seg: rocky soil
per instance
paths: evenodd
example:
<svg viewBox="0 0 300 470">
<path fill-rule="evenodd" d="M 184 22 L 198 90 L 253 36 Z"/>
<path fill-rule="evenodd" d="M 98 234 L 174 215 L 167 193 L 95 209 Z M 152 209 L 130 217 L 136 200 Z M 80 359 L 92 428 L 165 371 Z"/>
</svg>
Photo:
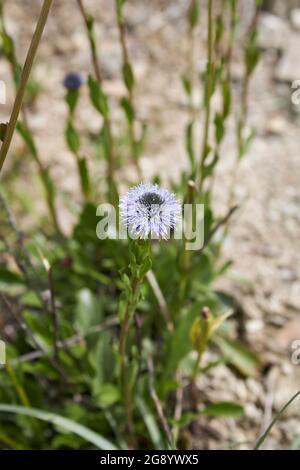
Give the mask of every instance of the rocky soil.
<svg viewBox="0 0 300 470">
<path fill-rule="evenodd" d="M 261 14 L 259 42 L 264 54 L 251 83 L 249 125 L 256 128 L 256 137 L 239 170 L 235 197 L 240 207 L 232 222 L 230 234 L 224 248 L 224 256 L 234 261 L 229 278 L 221 281 L 217 287 L 233 295 L 239 303 L 244 315 L 247 342 L 260 354 L 262 365 L 260 376 L 245 381 L 227 368 L 221 366 L 199 381 L 199 391 L 212 400 L 235 400 L 246 404 L 246 417 L 237 421 L 229 419 L 199 422 L 195 429 L 194 446 L 202 448 L 220 448 L 224 446 L 247 449 L 270 420 L 272 414 L 300 388 L 300 365 L 293 365 L 291 358 L 293 341 L 300 338 L 300 166 L 299 145 L 300 105 L 292 103 L 292 83 L 300 78 L 300 18 L 299 1 L 284 12 L 273 3 L 274 11 Z M 136 101 L 139 119 L 147 122 L 149 130 L 142 166 L 145 179 L 158 172 L 165 180 L 175 179 L 186 165 L 183 137 L 187 114 L 180 77 L 186 66 L 187 43 L 184 16 L 187 0 L 129 1 L 127 12 L 130 52 L 138 82 Z M 35 133 L 44 161 L 51 165 L 62 199 L 77 198 L 77 182 L 72 176 L 74 163 L 65 146 L 62 132 L 66 114 L 61 83 L 66 72 L 79 69 L 85 76 L 91 68 L 84 27 L 80 15 L 70 2 L 56 1 L 35 68 L 35 77 L 43 85 L 39 98 L 30 110 L 30 124 Z M 85 5 L 96 17 L 99 25 L 97 30 L 106 87 L 118 120 L 120 114 L 115 105 L 124 92 L 120 72 L 121 57 L 112 3 L 86 0 Z M 7 4 L 7 28 L 16 40 L 20 61 L 24 58 L 41 0 L 10 0 Z M 236 149 L 234 134 L 235 119 L 233 115 L 228 124 L 229 134 L 224 145 L 215 183 L 216 205 L 221 214 L 226 211 L 227 197 L 231 184 Z M 266 444 L 267 449 L 296 447 L 300 445 L 300 402 L 288 409 Z M 86 133 L 94 133 L 100 123 L 88 105 L 84 96 L 78 121 Z M 13 97 L 8 65 L 0 58 L 0 76 L 8 85 L 8 104 L 0 107 L 1 120 L 7 118 Z M 197 68 L 201 71 L 205 64 L 205 17 L 197 37 Z M 33 167 L 21 165 L 24 177 L 18 188 L 36 195 L 37 187 L 28 188 L 28 177 Z M 239 54 L 234 59 L 233 79 L 238 94 L 241 76 Z M 246 25 L 251 17 L 251 2 L 244 0 L 242 21 Z M 20 142 L 16 138 L 11 160 L 20 154 Z M 202 118 L 200 113 L 198 138 L 200 143 Z M 134 169 L 127 167 L 126 174 L 130 177 Z M 8 174 L 13 161 L 7 164 Z M 95 172 L 102 172 L 98 163 Z M 28 223 L 28 216 L 24 216 L 23 223 Z M 87 155 L 92 150 L 87 146 Z"/>
</svg>

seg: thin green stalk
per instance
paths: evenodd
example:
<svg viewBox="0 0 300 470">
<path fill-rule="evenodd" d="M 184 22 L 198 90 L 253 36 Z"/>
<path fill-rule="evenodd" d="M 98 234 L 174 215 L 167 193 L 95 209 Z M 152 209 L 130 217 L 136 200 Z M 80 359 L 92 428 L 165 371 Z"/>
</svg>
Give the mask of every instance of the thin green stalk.
<svg viewBox="0 0 300 470">
<path fill-rule="evenodd" d="M 7 126 L 3 143 L 0 152 L 0 173 L 9 150 L 17 122 L 24 98 L 26 87 L 32 68 L 35 58 L 41 39 L 48 17 L 53 0 L 44 0 L 44 2 L 39 17 L 35 32 L 34 32 L 22 73 L 17 94 L 9 122 Z"/>
<path fill-rule="evenodd" d="M 188 100 L 188 104 L 189 120 L 185 128 L 185 134 L 186 150 L 189 158 L 190 168 L 190 177 L 194 179 L 196 176 L 196 156 L 194 138 L 194 128 L 196 117 L 198 112 L 197 107 L 194 101 L 194 90 L 196 73 L 195 58 L 195 33 L 199 18 L 199 0 L 191 0 L 189 6 L 187 13 L 188 33 L 187 41 L 188 45 L 186 53 L 187 55 L 187 67 L 186 74 L 182 77 L 184 89 Z"/>
<path fill-rule="evenodd" d="M 125 404 L 125 408 L 127 423 L 127 427 L 130 438 L 131 443 L 135 448 L 136 442 L 133 415 L 134 408 L 133 407 L 132 389 L 128 386 L 126 378 L 127 366 L 127 360 L 126 349 L 128 334 L 130 329 L 130 325 L 133 315 L 134 317 L 135 306 L 133 301 L 129 298 L 126 310 L 125 315 L 121 325 L 120 341 L 119 345 L 120 363 L 121 368 L 120 375 L 124 398 Z M 133 297 L 135 297 L 138 291 L 140 286 L 140 282 L 138 279 L 134 279 L 132 285 L 132 289 Z"/>
<path fill-rule="evenodd" d="M 134 312 L 135 306 L 131 297 L 128 301 L 126 308 L 124 319 L 121 326 L 120 340 L 119 349 L 121 361 L 121 368 L 123 372 L 126 364 L 126 351 L 127 339 L 129 331 L 130 324 L 133 314 L 134 316 Z M 132 296 L 135 297 L 139 289 L 140 285 L 140 281 L 136 278 L 132 281 Z"/>
<path fill-rule="evenodd" d="M 231 187 L 228 199 L 228 207 L 233 205 L 236 182 L 240 163 L 246 152 L 249 142 L 246 141 L 252 138 L 251 137 L 245 138 L 243 134 L 247 124 L 249 111 L 249 90 L 250 80 L 259 60 L 259 51 L 256 43 L 257 27 L 260 9 L 258 1 L 257 4 L 256 9 L 247 33 L 244 49 L 244 65 L 245 69 L 242 83 L 241 102 L 241 106 L 237 124 L 236 126 L 237 130 L 237 149 L 236 164 L 233 170 Z M 232 14 L 233 15 L 232 19 L 233 21 L 237 11 L 233 9 Z"/>
<path fill-rule="evenodd" d="M 215 136 L 216 144 L 215 151 L 216 165 L 220 157 L 221 148 L 226 132 L 226 123 L 231 111 L 232 91 L 231 75 L 232 59 L 232 55 L 236 36 L 237 14 L 237 0 L 232 0 L 229 2 L 229 31 L 224 53 L 221 49 L 221 47 L 224 37 L 224 26 L 225 6 L 227 2 L 222 1 L 222 7 L 219 16 L 219 22 L 218 26 L 219 30 L 216 35 L 216 54 L 218 62 L 218 67 L 220 67 L 220 73 L 218 74 L 220 78 L 220 85 L 222 96 L 222 110 L 215 115 Z M 210 186 L 209 190 L 212 195 L 213 192 L 216 176 L 216 172 L 213 171 L 210 178 Z"/>
<path fill-rule="evenodd" d="M 129 275 L 125 274 L 123 276 L 124 289 L 120 301 L 120 308 L 119 315 L 121 323 L 121 330 L 119 344 L 120 368 L 121 366 L 120 375 L 121 385 L 123 393 L 127 418 L 127 426 L 131 442 L 135 445 L 135 434 L 133 418 L 133 391 L 135 379 L 128 381 L 129 364 L 128 363 L 126 349 L 129 331 L 130 331 L 130 324 L 134 316 L 140 297 L 141 287 L 145 277 L 151 266 L 151 247 L 150 240 L 144 240 L 130 241 L 130 252 Z"/>
<path fill-rule="evenodd" d="M 13 439 L 11 439 L 11 438 L 0 431 L 0 442 L 4 443 L 4 444 L 9 446 L 11 449 L 16 450 L 31 450 L 27 448 Z"/>
<path fill-rule="evenodd" d="M 5 365 L 6 370 L 15 388 L 17 394 L 23 406 L 27 407 L 31 407 L 30 402 L 26 393 L 21 383 L 20 383 L 14 370 L 10 365 L 8 361 Z"/>
<path fill-rule="evenodd" d="M 208 0 L 207 21 L 207 53 L 208 51 L 207 60 L 206 78 L 205 91 L 205 110 L 204 131 L 202 147 L 200 159 L 199 174 L 199 187 L 200 195 L 202 192 L 204 179 L 204 175 L 205 161 L 208 155 L 209 136 L 209 132 L 211 115 L 211 100 L 213 92 L 214 82 L 214 57 L 213 59 L 214 51 L 214 35 L 213 12 L 213 0 Z"/>
<path fill-rule="evenodd" d="M 283 414 L 284 412 L 290 405 L 300 394 L 300 389 L 298 392 L 294 394 L 290 400 L 285 404 L 275 416 L 274 418 L 263 434 L 260 436 L 255 445 L 254 450 L 259 450 L 259 449 L 271 431 L 273 427 L 279 419 Z"/>
<path fill-rule="evenodd" d="M 78 174 L 82 195 L 85 201 L 89 200 L 91 191 L 91 187 L 90 176 L 87 159 L 83 156 L 80 155 L 81 149 L 81 140 L 80 135 L 76 128 L 74 123 L 75 117 L 75 113 L 78 105 L 78 101 L 80 96 L 80 87 L 77 89 L 68 89 L 65 97 L 65 101 L 68 108 L 68 115 L 66 124 L 65 129 L 65 135 L 66 141 L 70 151 L 71 151 L 75 158 L 77 167 Z"/>
<path fill-rule="evenodd" d="M 115 171 L 116 167 L 114 145 L 112 127 L 109 110 L 103 116 L 104 125 L 103 130 L 105 131 L 107 138 L 107 176 L 110 200 L 113 203 L 117 203 L 118 197 L 118 193 L 115 178 Z M 87 35 L 90 47 L 93 68 L 95 77 L 102 89 L 103 87 L 103 79 L 99 63 L 99 52 L 97 46 L 94 27 L 94 20 L 92 16 L 87 13 L 82 0 L 77 0 L 77 3 L 84 22 L 86 27 Z"/>
<path fill-rule="evenodd" d="M 127 108 L 125 107 L 128 124 L 129 136 L 133 161 L 139 178 L 141 181 L 141 170 L 139 162 L 139 148 L 138 141 L 135 130 L 135 119 L 134 96 L 134 78 L 133 69 L 130 61 L 126 39 L 125 26 L 123 14 L 123 3 L 119 0 L 115 0 L 117 22 L 122 53 L 123 67 L 123 77 L 127 92 Z"/>
<path fill-rule="evenodd" d="M 186 227 L 183 226 L 182 254 L 181 256 L 179 269 L 180 273 L 178 291 L 178 296 L 177 311 L 184 305 L 187 290 L 189 269 L 190 269 L 190 261 L 191 263 L 190 252 L 186 248 L 187 239 L 186 238 L 186 232 L 185 234 Z M 186 204 L 192 205 L 191 221 L 189 221 L 189 224 L 193 224 L 194 214 L 195 189 L 195 184 L 191 179 L 188 183 L 188 186 L 186 200 Z"/>
<path fill-rule="evenodd" d="M 22 119 L 18 124 L 18 130 L 34 160 L 37 166 L 40 179 L 44 189 L 48 210 L 54 226 L 57 232 L 61 234 L 54 198 L 53 184 L 50 177 L 48 170 L 43 164 L 39 154 L 31 131 L 29 126 L 25 106 L 22 100 L 20 112 Z M 20 85 L 20 71 L 22 68 L 18 62 L 16 57 L 14 44 L 7 32 L 4 17 L 4 6 L 2 1 L 0 7 L 1 25 L 3 37 L 7 39 L 10 44 L 10 50 L 5 53 L 11 67 L 13 79 L 16 90 L 18 90 Z M 24 86 L 26 91 L 26 83 Z"/>
<path fill-rule="evenodd" d="M 230 84 L 231 80 L 231 75 L 232 59 L 233 49 L 235 41 L 236 36 L 237 16 L 237 0 L 232 0 L 231 2 L 230 15 L 230 30 L 227 50 L 226 55 L 226 60 L 225 62 L 227 74 L 227 79 Z"/>
<path fill-rule="evenodd" d="M 192 378 L 191 380 L 192 384 L 194 384 L 196 379 L 198 375 L 201 364 L 202 356 L 204 351 L 198 351 L 197 353 L 197 357 L 195 362 L 192 374 Z"/>
</svg>

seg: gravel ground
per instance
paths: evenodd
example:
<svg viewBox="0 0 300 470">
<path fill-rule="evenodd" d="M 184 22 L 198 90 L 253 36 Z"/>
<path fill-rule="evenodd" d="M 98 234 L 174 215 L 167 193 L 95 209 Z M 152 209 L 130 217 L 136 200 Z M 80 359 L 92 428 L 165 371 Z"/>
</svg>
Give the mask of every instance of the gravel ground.
<svg viewBox="0 0 300 470">
<path fill-rule="evenodd" d="M 300 338 L 300 201 L 299 108 L 291 103 L 291 83 L 300 77 L 300 69 L 295 56 L 300 46 L 300 30 L 296 20 L 271 16 L 265 12 L 260 21 L 260 40 L 264 53 L 251 84 L 249 124 L 256 128 L 256 137 L 239 170 L 235 198 L 241 207 L 232 222 L 230 234 L 224 247 L 224 256 L 234 261 L 229 278 L 220 281 L 217 287 L 233 295 L 244 313 L 247 342 L 260 354 L 262 365 L 260 377 L 243 380 L 228 368 L 219 367 L 198 382 L 199 392 L 211 400 L 235 400 L 246 404 L 246 417 L 239 420 L 224 419 L 199 421 L 194 427 L 193 438 L 195 447 L 212 449 L 232 445 L 238 448 L 250 448 L 258 433 L 269 421 L 271 416 L 300 386 L 300 366 L 291 364 L 292 341 Z M 148 124 L 148 138 L 141 166 L 145 179 L 158 172 L 165 180 L 176 179 L 186 164 L 183 135 L 188 116 L 179 76 L 186 66 L 185 54 L 188 46 L 184 18 L 187 2 L 183 0 L 129 1 L 127 12 L 130 53 L 135 69 L 138 85 L 136 100 L 139 118 Z M 66 114 L 61 83 L 65 73 L 72 70 L 80 70 L 86 75 L 91 66 L 84 27 L 74 3 L 57 1 L 54 6 L 35 69 L 35 78 L 43 84 L 39 97 L 30 110 L 29 120 L 45 162 L 50 165 L 61 193 L 61 200 L 78 198 L 73 161 L 64 144 L 62 131 Z M 116 119 L 120 119 L 120 113 L 115 105 L 124 91 L 120 73 L 121 58 L 112 2 L 85 0 L 86 7 L 95 15 L 99 25 L 97 31 L 106 88 L 109 94 Z M 7 5 L 7 28 L 17 41 L 19 58 L 23 60 L 41 1 L 37 0 L 10 0 Z M 228 123 L 229 132 L 224 145 L 215 183 L 216 205 L 221 214 L 226 211 L 227 195 L 231 185 L 235 152 L 234 115 Z M 266 444 L 266 449 L 285 448 L 296 442 L 300 435 L 299 403 L 289 408 Z M 94 132 L 99 124 L 97 117 L 87 105 L 87 97 L 83 96 L 78 122 L 87 134 Z M 9 67 L 0 58 L 0 72 L 8 87 L 8 104 L 0 108 L 1 120 L 7 119 L 13 96 L 9 76 Z M 205 64 L 205 26 L 197 34 L 197 67 L 200 71 Z M 22 165 L 23 176 L 18 186 L 20 192 L 27 191 L 32 195 L 37 195 L 37 187 L 28 186 L 29 174 L 35 169 Z M 237 94 L 240 86 L 241 70 L 239 57 L 235 57 L 233 75 Z M 243 21 L 246 25 L 251 12 L 251 2 L 244 2 Z M 15 138 L 11 160 L 21 154 L 21 143 Z M 104 170 L 97 161 L 94 174 L 99 177 Z M 124 174 L 130 179 L 134 170 L 128 164 Z M 67 230 L 71 220 L 63 216 L 64 225 Z M 202 117 L 200 113 L 198 136 L 200 142 Z M 30 216 L 23 216 L 23 224 L 30 223 Z M 12 161 L 7 164 L 7 173 L 12 165 Z M 87 144 L 86 153 L 90 155 L 91 151 Z M 37 202 L 35 211 L 42 210 Z"/>
</svg>

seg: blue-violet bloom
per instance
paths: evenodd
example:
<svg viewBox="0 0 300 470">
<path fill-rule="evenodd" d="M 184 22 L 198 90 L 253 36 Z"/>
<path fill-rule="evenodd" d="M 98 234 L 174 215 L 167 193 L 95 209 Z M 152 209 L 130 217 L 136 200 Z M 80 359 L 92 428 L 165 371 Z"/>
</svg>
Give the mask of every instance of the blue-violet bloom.
<svg viewBox="0 0 300 470">
<path fill-rule="evenodd" d="M 176 223 L 179 221 L 181 214 L 181 205 L 174 194 L 156 184 L 139 184 L 138 186 L 132 187 L 122 199 L 121 197 L 120 206 L 121 220 L 132 236 L 143 239 L 148 238 L 149 234 L 153 238 L 159 238 L 168 239 L 170 235 L 170 230 L 175 228 Z"/>
<path fill-rule="evenodd" d="M 72 72 L 70 73 L 69 73 L 65 76 L 63 84 L 66 89 L 71 90 L 78 90 L 84 84 L 84 80 L 81 74 L 77 72 Z"/>
</svg>

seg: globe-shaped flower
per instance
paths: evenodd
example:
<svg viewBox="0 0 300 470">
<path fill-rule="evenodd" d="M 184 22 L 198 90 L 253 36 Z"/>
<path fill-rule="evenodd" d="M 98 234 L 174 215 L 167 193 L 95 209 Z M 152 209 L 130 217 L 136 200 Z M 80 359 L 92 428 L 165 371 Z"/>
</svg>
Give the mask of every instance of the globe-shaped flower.
<svg viewBox="0 0 300 470">
<path fill-rule="evenodd" d="M 159 238 L 168 239 L 170 235 L 170 230 L 175 228 L 176 223 L 179 219 L 181 214 L 181 206 L 175 195 L 167 190 L 162 188 L 157 185 L 147 184 L 141 184 L 130 189 L 126 195 L 121 199 L 120 206 L 120 210 L 122 222 L 128 229 L 130 235 L 134 237 L 144 239 L 149 237 L 154 238 Z"/>
<path fill-rule="evenodd" d="M 83 84 L 84 84 L 84 80 L 80 73 L 76 72 L 72 72 L 70 73 L 69 73 L 65 76 L 63 84 L 66 89 L 69 90 L 76 90 L 80 89 Z"/>
</svg>

